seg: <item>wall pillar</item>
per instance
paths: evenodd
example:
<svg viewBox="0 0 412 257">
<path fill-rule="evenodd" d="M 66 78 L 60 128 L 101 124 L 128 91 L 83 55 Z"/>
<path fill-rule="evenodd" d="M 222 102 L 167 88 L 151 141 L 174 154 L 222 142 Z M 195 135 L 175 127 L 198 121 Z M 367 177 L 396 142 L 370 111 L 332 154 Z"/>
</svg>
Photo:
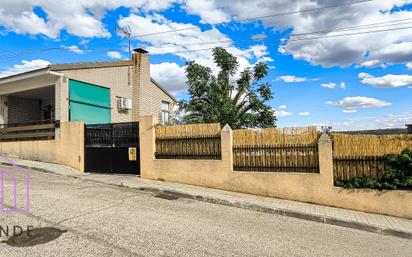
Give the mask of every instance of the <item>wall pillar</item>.
<svg viewBox="0 0 412 257">
<path fill-rule="evenodd" d="M 332 141 L 330 137 L 329 137 L 327 133 L 323 133 L 320 138 L 318 142 L 319 156 L 319 162 L 320 174 L 322 178 L 323 184 L 324 185 L 329 188 L 333 187 L 334 183 L 333 168 L 333 160 Z"/>
<path fill-rule="evenodd" d="M 157 117 L 153 115 L 149 116 L 144 116 L 140 117 L 139 126 L 140 153 L 140 161 L 141 177 L 148 179 L 157 179 L 149 175 L 153 174 L 154 170 L 155 146 L 155 126 L 158 121 Z"/>
<path fill-rule="evenodd" d="M 223 162 L 225 166 L 226 164 L 229 171 L 233 171 L 233 132 L 231 128 L 227 123 L 223 128 L 221 132 L 221 152 L 222 164 Z"/>
</svg>

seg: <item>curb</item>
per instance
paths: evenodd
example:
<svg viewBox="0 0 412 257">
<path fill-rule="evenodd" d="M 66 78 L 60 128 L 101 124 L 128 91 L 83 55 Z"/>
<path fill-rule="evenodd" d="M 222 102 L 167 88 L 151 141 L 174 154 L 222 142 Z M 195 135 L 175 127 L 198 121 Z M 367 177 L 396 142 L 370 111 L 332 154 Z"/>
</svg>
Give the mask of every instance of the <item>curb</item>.
<svg viewBox="0 0 412 257">
<path fill-rule="evenodd" d="M 412 232 L 410 232 L 372 225 L 371 224 L 361 223 L 354 221 L 350 221 L 333 217 L 324 216 L 285 209 L 276 208 L 272 208 L 256 204 L 246 203 L 248 202 L 231 201 L 223 199 L 215 198 L 199 195 L 185 193 L 173 190 L 164 190 L 153 187 L 133 187 L 122 184 L 113 183 L 109 183 L 73 175 L 63 175 L 48 169 L 16 164 L 19 166 L 26 169 L 47 173 L 51 173 L 63 176 L 95 182 L 107 185 L 130 188 L 152 193 L 157 194 L 163 194 L 169 196 L 188 199 L 238 208 L 254 211 L 279 215 L 294 218 L 343 227 L 364 231 L 385 235 L 388 235 L 406 239 L 412 239 Z M 8 162 L 0 162 L 1 165 L 12 166 Z"/>
</svg>

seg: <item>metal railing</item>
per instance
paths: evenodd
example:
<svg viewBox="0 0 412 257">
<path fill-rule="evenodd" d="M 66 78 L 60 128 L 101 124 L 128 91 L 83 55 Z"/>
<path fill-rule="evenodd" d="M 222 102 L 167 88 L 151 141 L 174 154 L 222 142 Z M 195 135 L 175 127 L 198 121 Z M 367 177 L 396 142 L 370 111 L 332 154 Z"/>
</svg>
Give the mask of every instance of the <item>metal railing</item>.
<svg viewBox="0 0 412 257">
<path fill-rule="evenodd" d="M 349 157 L 333 157 L 334 179 L 337 180 L 349 180 L 356 177 L 360 177 L 365 175 L 377 180 L 381 179 L 385 171 L 387 171 L 390 167 L 386 163 L 386 158 L 383 156 L 353 156 Z"/>
<path fill-rule="evenodd" d="M 55 129 L 60 126 L 60 122 L 53 120 L 42 120 L 38 121 L 33 121 L 18 123 L 0 124 L 0 142 L 15 141 L 42 140 L 51 140 L 55 138 Z"/>
<path fill-rule="evenodd" d="M 156 138 L 156 150 L 155 155 L 156 159 L 200 159 L 221 160 L 221 139 L 220 134 L 216 136 L 201 136 L 179 137 Z"/>
<path fill-rule="evenodd" d="M 297 145 L 265 145 L 243 146 L 235 146 L 233 149 L 233 165 L 235 171 L 266 172 L 290 172 L 313 173 L 319 173 L 319 156 L 317 144 L 301 145 L 295 144 Z"/>
</svg>

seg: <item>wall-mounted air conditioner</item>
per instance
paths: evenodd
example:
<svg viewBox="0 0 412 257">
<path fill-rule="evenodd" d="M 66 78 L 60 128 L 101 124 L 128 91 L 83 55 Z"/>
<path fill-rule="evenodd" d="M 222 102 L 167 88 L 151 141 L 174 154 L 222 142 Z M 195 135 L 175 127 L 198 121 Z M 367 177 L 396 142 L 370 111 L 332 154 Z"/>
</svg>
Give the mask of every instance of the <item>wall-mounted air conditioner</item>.
<svg viewBox="0 0 412 257">
<path fill-rule="evenodd" d="M 123 110 L 128 110 L 132 109 L 132 100 L 127 98 L 118 98 L 117 103 L 117 105 L 118 109 Z"/>
</svg>

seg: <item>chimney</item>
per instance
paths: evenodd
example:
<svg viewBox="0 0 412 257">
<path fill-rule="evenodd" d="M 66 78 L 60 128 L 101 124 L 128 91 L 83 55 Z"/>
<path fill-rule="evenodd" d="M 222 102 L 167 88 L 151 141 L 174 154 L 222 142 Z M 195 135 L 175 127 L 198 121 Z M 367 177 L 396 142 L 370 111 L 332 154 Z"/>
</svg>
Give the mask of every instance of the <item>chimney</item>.
<svg viewBox="0 0 412 257">
<path fill-rule="evenodd" d="M 140 108 L 142 100 L 142 96 L 148 93 L 146 90 L 149 90 L 150 86 L 151 79 L 150 74 L 150 62 L 147 51 L 141 48 L 138 48 L 133 50 L 132 60 L 133 66 L 132 92 L 132 107 L 133 105 L 132 114 L 132 121 L 139 121 L 139 117 L 142 115 L 145 115 Z"/>
<path fill-rule="evenodd" d="M 407 129 L 407 134 L 412 134 L 412 124 L 408 124 L 406 125 Z"/>
</svg>

